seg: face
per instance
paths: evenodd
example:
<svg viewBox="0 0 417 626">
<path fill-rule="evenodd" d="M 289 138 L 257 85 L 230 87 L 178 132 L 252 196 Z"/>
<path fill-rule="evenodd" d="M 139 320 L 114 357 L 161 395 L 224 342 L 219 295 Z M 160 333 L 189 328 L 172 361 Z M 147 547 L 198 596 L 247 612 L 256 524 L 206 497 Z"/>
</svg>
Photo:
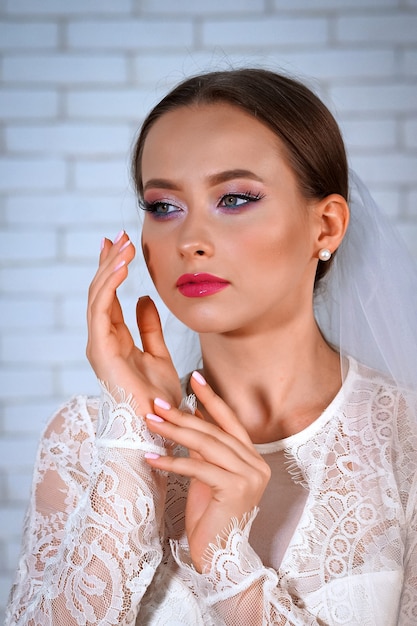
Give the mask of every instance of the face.
<svg viewBox="0 0 417 626">
<path fill-rule="evenodd" d="M 269 128 L 242 110 L 229 104 L 218 103 L 180 108 L 165 114 L 151 127 L 144 146 L 142 161 L 145 213 L 142 236 L 143 251 L 151 276 L 162 299 L 175 316 L 192 329 L 201 333 L 251 333 L 285 324 L 311 309 L 312 293 L 317 260 L 316 240 L 318 221 L 315 211 L 300 194 L 295 176 L 287 163 L 280 141 Z"/>
</svg>

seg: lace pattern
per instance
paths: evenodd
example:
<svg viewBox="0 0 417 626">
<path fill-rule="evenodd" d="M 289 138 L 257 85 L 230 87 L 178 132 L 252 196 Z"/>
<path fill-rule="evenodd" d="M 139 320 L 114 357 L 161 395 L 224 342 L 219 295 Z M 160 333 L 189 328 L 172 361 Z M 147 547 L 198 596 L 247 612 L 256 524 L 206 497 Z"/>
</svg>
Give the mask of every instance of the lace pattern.
<svg viewBox="0 0 417 626">
<path fill-rule="evenodd" d="M 133 449 L 156 453 L 160 455 L 166 455 L 166 449 L 162 437 L 151 433 L 147 428 L 142 416 L 136 414 L 137 410 L 132 395 L 126 395 L 125 391 L 119 387 L 110 391 L 104 382 L 100 381 L 102 392 L 102 398 L 97 427 L 97 445 L 104 447 L 112 447 Z"/>
<path fill-rule="evenodd" d="M 414 395 L 397 388 L 376 373 L 353 363 L 340 403 L 329 408 L 312 429 L 289 439 L 286 453 L 293 479 L 302 482 L 308 493 L 305 507 L 278 570 L 265 567 L 251 545 L 251 526 L 257 511 L 250 512 L 243 520 L 233 520 L 221 540 L 207 549 L 207 570 L 199 575 L 189 561 L 184 519 L 188 482 L 185 478 L 152 471 L 142 457 L 145 451 L 165 450 L 163 441 L 150 434 L 132 403 L 120 390 L 102 389 L 101 399 L 74 398 L 56 413 L 43 434 L 35 468 L 32 495 L 24 530 L 21 556 L 7 611 L 6 626 L 142 625 L 147 626 L 183 625 L 239 626 L 243 623 L 292 625 L 409 626 L 417 624 L 417 401 Z M 188 453 L 178 447 L 175 454 Z M 186 406 L 192 411 L 192 398 Z"/>
</svg>

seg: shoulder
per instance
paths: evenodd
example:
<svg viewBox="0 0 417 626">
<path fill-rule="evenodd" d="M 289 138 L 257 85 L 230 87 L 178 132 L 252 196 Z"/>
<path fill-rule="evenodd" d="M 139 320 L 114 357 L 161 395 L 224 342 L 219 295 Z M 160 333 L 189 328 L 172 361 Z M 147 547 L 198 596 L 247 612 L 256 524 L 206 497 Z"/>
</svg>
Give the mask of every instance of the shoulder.
<svg viewBox="0 0 417 626">
<path fill-rule="evenodd" d="M 408 418 L 413 424 L 417 424 L 417 389 L 413 389 L 399 384 L 388 375 L 375 369 L 369 367 L 351 358 L 349 359 L 352 372 L 349 388 L 348 399 L 354 404 L 371 407 L 372 409 L 372 414 L 377 414 L 382 418 L 388 419 L 388 416 Z"/>
<path fill-rule="evenodd" d="M 347 410 L 349 414 L 357 418 L 356 425 L 361 424 L 362 439 L 366 442 L 373 442 L 386 457 L 387 462 L 397 467 L 408 465 L 407 474 L 417 474 L 417 390 L 397 384 L 394 380 L 387 375 L 359 363 L 353 362 L 355 373 L 347 400 Z"/>
<path fill-rule="evenodd" d="M 39 459 L 43 465 L 77 465 L 81 456 L 85 457 L 89 448 L 93 445 L 99 404 L 99 398 L 83 396 L 74 396 L 59 407 L 48 420 L 40 439 L 39 452 Z"/>
<path fill-rule="evenodd" d="M 80 432 L 86 431 L 90 434 L 94 434 L 99 404 L 99 398 L 79 395 L 71 398 L 58 407 L 48 421 L 44 433 L 44 438 L 50 437 L 53 433 L 57 434 L 61 434 L 65 432 L 70 432 L 75 435 Z"/>
</svg>

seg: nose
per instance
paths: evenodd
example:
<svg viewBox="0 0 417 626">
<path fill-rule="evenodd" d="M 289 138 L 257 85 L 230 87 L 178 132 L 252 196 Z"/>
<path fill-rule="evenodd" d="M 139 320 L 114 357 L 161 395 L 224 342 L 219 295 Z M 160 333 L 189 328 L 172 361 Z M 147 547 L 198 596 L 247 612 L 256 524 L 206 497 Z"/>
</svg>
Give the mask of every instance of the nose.
<svg viewBox="0 0 417 626">
<path fill-rule="evenodd" d="M 209 226 L 208 221 L 204 219 L 201 215 L 188 215 L 186 219 L 182 223 L 178 239 L 178 249 L 180 256 L 189 258 L 206 257 L 212 256 L 214 251 L 214 243 L 212 238 L 213 234 Z"/>
</svg>

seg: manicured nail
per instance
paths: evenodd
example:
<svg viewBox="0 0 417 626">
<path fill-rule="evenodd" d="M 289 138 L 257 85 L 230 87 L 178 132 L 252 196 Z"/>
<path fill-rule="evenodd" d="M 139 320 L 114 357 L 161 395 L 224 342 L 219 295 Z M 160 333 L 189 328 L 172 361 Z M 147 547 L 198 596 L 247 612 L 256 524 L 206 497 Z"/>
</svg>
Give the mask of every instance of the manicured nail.
<svg viewBox="0 0 417 626">
<path fill-rule="evenodd" d="M 120 242 L 120 240 L 124 234 L 125 231 L 123 230 L 121 230 L 116 236 L 114 240 L 114 244 L 116 244 L 119 240 Z"/>
<path fill-rule="evenodd" d="M 131 241 L 129 240 L 123 244 L 120 249 L 119 252 L 121 252 L 128 247 L 131 243 Z"/>
<path fill-rule="evenodd" d="M 160 408 L 167 410 L 171 409 L 171 405 L 167 402 L 164 400 L 159 398 L 155 398 L 154 400 L 154 404 Z"/>
<path fill-rule="evenodd" d="M 101 240 L 100 249 L 102 251 L 104 247 L 105 243 L 105 239 L 104 236 Z"/>
<path fill-rule="evenodd" d="M 157 454 L 152 452 L 148 452 L 146 453 L 145 453 L 144 457 L 148 459 L 156 459 L 160 458 L 160 455 Z"/>
<path fill-rule="evenodd" d="M 151 413 L 147 413 L 145 417 L 149 420 L 151 421 L 158 422 L 164 422 L 163 418 Z"/>
<path fill-rule="evenodd" d="M 122 261 L 118 264 L 115 267 L 113 271 L 114 272 L 115 272 L 121 268 L 127 263 L 124 260 Z"/>
<path fill-rule="evenodd" d="M 205 385 L 207 384 L 205 379 L 204 378 L 198 371 L 194 371 L 192 374 L 192 377 L 201 385 Z"/>
</svg>

